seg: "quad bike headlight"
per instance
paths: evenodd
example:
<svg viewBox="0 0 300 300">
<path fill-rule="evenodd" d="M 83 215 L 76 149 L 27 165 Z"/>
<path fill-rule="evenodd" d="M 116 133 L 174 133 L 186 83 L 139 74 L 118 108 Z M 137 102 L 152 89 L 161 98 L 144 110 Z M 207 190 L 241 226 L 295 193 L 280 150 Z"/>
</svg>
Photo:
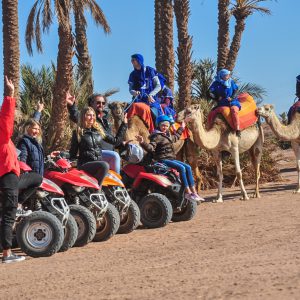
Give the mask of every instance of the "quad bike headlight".
<svg viewBox="0 0 300 300">
<path fill-rule="evenodd" d="M 79 193 L 83 191 L 85 188 L 86 187 L 76 186 L 72 186 L 72 188 L 73 188 L 75 192 Z"/>
</svg>

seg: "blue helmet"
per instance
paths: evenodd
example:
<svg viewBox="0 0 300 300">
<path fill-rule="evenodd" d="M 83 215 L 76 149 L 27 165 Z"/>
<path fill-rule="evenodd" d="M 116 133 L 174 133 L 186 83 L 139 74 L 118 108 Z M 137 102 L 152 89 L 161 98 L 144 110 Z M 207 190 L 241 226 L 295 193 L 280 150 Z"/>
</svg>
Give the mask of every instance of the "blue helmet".
<svg viewBox="0 0 300 300">
<path fill-rule="evenodd" d="M 170 116 L 165 115 L 161 115 L 157 117 L 156 122 L 158 125 L 162 122 L 166 122 L 166 121 L 170 123 L 171 123 L 171 121 L 169 117 Z"/>
</svg>

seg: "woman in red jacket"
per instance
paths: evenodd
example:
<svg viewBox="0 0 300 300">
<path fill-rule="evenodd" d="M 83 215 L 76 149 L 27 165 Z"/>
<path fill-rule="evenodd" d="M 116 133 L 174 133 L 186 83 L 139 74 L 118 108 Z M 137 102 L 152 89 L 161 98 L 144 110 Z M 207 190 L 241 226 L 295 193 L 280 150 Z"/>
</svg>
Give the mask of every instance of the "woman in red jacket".
<svg viewBox="0 0 300 300">
<path fill-rule="evenodd" d="M 13 97 L 14 95 L 14 86 L 11 80 L 5 77 L 6 85 L 6 90 L 8 91 L 8 95 L 4 99 L 0 113 L 0 188 L 2 191 L 2 198 L 1 196 L 2 205 L 1 236 L 3 251 L 2 263 L 9 263 L 21 261 L 25 259 L 25 257 L 16 255 L 11 251 L 13 232 L 13 225 L 15 221 L 18 202 L 18 186 L 20 171 L 19 164 L 17 158 L 16 149 L 11 139 L 13 133 L 14 123 L 14 117 L 16 101 Z"/>
</svg>

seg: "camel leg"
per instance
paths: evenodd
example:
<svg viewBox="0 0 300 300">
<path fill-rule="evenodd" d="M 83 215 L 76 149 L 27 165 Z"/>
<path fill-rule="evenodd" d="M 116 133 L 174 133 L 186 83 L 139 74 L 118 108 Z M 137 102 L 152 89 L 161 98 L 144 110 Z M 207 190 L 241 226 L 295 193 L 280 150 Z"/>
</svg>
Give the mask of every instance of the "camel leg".
<svg viewBox="0 0 300 300">
<path fill-rule="evenodd" d="M 239 154 L 238 148 L 236 148 L 232 154 L 233 154 L 234 161 L 235 163 L 236 175 L 239 181 L 242 194 L 242 198 L 241 196 L 240 200 L 249 200 L 249 198 L 246 191 L 242 178 L 242 172 L 240 167 L 240 163 Z"/>
<path fill-rule="evenodd" d="M 252 197 L 255 198 L 261 198 L 259 188 L 259 182 L 261 173 L 260 172 L 260 165 L 262 154 L 262 149 L 263 143 L 261 139 L 259 138 L 255 144 L 253 145 L 249 151 L 250 156 L 252 164 L 255 170 L 255 171 L 256 184 L 255 191 Z"/>
<path fill-rule="evenodd" d="M 223 202 L 222 193 L 223 186 L 222 185 L 223 181 L 223 177 L 222 162 L 221 152 L 213 152 L 213 156 L 215 160 L 217 168 L 217 173 L 219 178 L 218 191 L 217 198 L 212 202 L 217 203 L 221 203 Z"/>
<path fill-rule="evenodd" d="M 297 141 L 293 141 L 291 142 L 292 148 L 293 150 L 296 158 L 297 164 L 298 181 L 296 191 L 295 189 L 294 193 L 300 193 L 300 147 L 299 143 L 295 142 Z"/>
</svg>

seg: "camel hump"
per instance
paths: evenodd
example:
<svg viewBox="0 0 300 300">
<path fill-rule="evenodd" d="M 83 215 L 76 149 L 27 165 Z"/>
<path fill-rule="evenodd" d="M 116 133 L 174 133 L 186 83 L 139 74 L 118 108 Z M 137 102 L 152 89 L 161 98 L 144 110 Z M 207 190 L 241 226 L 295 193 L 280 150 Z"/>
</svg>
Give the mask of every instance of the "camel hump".
<svg viewBox="0 0 300 300">
<path fill-rule="evenodd" d="M 257 111 L 257 107 L 256 103 L 254 99 L 250 94 L 246 93 L 242 93 L 237 97 L 241 105 L 241 109 L 238 114 L 239 115 L 240 123 L 240 130 L 246 129 L 247 128 L 251 126 L 257 122 L 258 118 L 256 111 Z M 218 113 L 221 114 L 231 128 L 234 129 L 234 127 L 230 111 L 230 107 L 219 107 L 218 109 Z M 210 127 L 213 124 L 209 124 Z M 212 111 L 209 113 L 212 114 Z"/>
</svg>

